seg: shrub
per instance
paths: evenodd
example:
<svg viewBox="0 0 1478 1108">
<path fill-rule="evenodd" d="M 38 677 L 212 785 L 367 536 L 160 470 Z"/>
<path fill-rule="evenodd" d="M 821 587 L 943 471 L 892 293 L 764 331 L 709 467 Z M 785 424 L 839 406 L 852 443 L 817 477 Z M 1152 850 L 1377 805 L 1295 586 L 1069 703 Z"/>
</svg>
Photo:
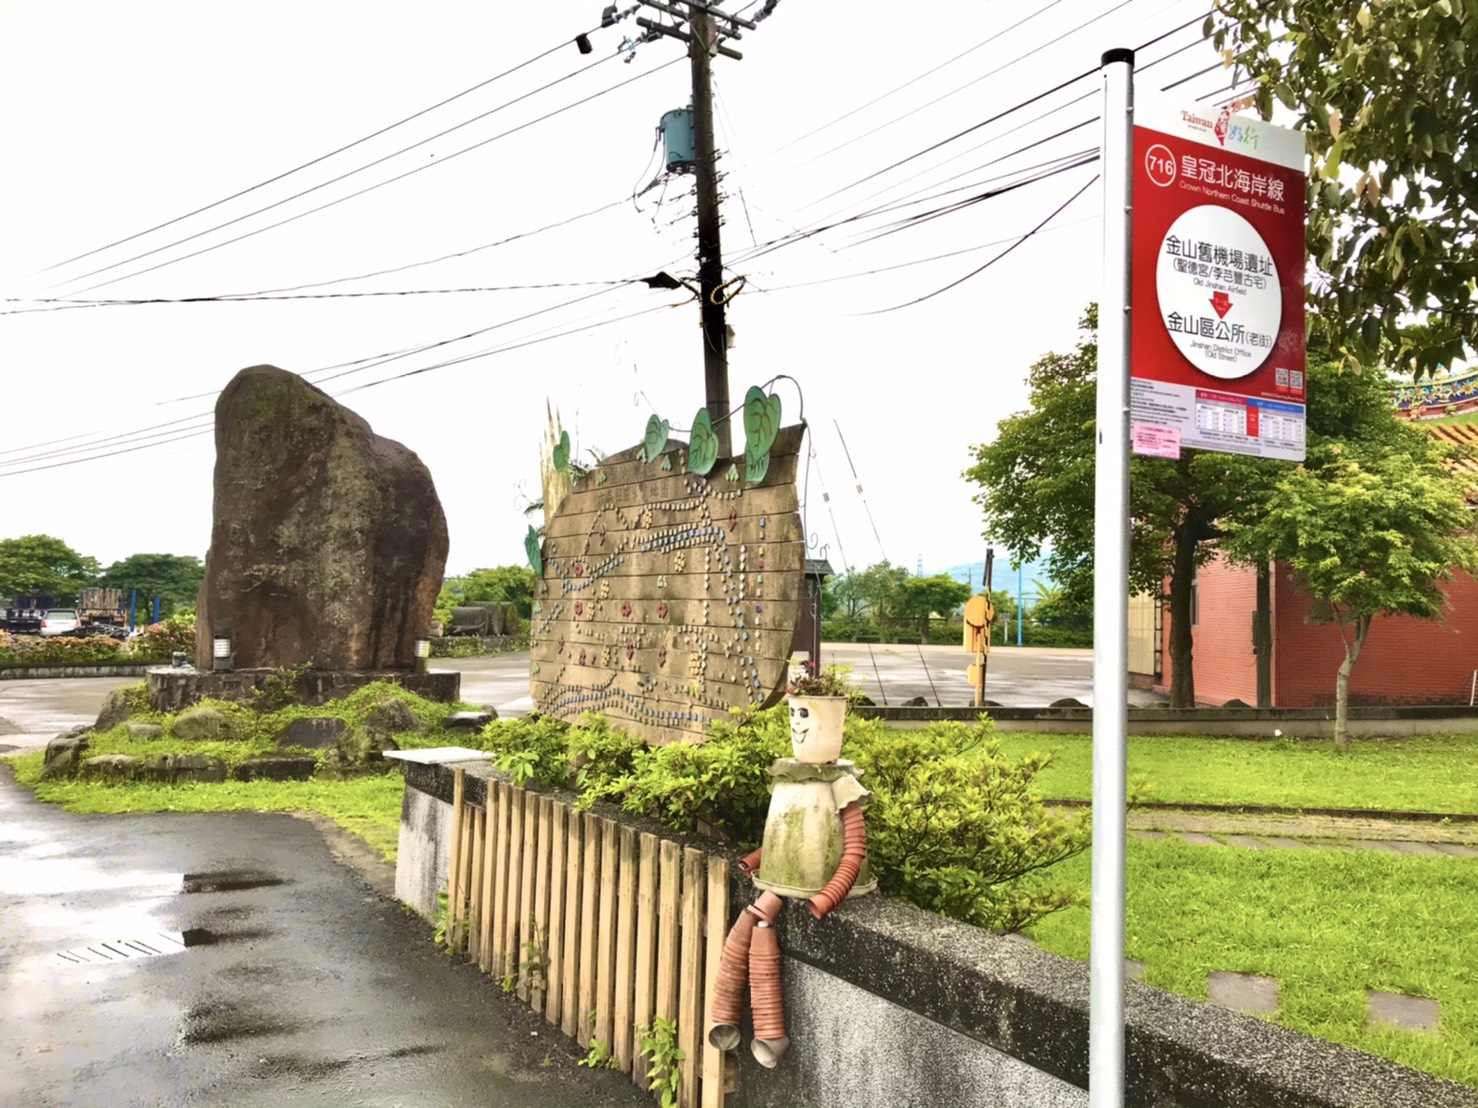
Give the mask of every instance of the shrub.
<svg viewBox="0 0 1478 1108">
<path fill-rule="evenodd" d="M 74 638 L 70 637 L 58 637 L 22 643 L 15 641 L 9 649 L 0 649 L 0 665 L 19 666 L 101 663 L 125 660 L 119 640 L 103 637 Z"/>
<path fill-rule="evenodd" d="M 178 615 L 149 626 L 129 641 L 128 650 L 136 660 L 167 660 L 175 651 L 183 652 L 193 659 L 195 651 L 195 623 L 193 618 L 185 618 Z"/>
<path fill-rule="evenodd" d="M 515 784 L 521 786 L 531 782 L 556 786 L 569 786 L 571 770 L 568 736 L 569 725 L 552 717 L 532 716 L 526 719 L 500 720 L 487 724 L 481 735 L 482 748 L 493 754 L 493 764 L 501 771 L 509 774 Z"/>
<path fill-rule="evenodd" d="M 777 759 L 791 754 L 788 714 L 783 705 L 759 713 L 712 725 L 713 739 L 703 744 L 674 743 L 637 752 L 631 774 L 610 781 L 600 793 L 618 799 L 624 810 L 656 819 L 679 831 L 694 831 L 705 825 L 713 834 L 749 846 L 760 842 L 769 805 L 769 766 Z"/>
<path fill-rule="evenodd" d="M 1052 761 L 1052 754 L 1032 754 L 1015 762 L 1003 756 L 988 717 L 975 724 L 940 722 L 921 732 L 900 733 L 873 727 L 856 731 L 850 753 L 862 769 L 873 799 L 868 811 L 868 850 L 883 890 L 917 905 L 1000 933 L 1016 932 L 1061 909 L 1084 903 L 1086 896 L 1078 886 L 1029 878 L 1088 848 L 1091 834 L 1086 816 L 1069 819 L 1051 815 L 1030 789 L 1034 777 Z"/>
<path fill-rule="evenodd" d="M 1036 754 L 1014 761 L 1004 756 L 987 717 L 974 724 L 938 723 L 923 731 L 893 732 L 877 721 L 847 716 L 844 752 L 857 762 L 874 797 L 867 811 L 868 852 L 884 892 L 929 910 L 999 932 L 1016 932 L 1063 908 L 1085 902 L 1085 893 L 1075 886 L 1042 878 L 1042 872 L 1087 848 L 1090 834 L 1086 816 L 1068 819 L 1050 814 L 1031 790 L 1034 779 L 1052 760 L 1052 754 Z M 491 723 L 480 737 L 497 767 L 519 783 L 575 787 L 581 808 L 603 798 L 682 832 L 704 831 L 749 847 L 761 841 L 770 801 L 770 765 L 791 753 L 786 706 L 779 706 L 713 724 L 711 741 L 651 747 L 589 714 L 572 726 L 545 716 Z"/>
</svg>

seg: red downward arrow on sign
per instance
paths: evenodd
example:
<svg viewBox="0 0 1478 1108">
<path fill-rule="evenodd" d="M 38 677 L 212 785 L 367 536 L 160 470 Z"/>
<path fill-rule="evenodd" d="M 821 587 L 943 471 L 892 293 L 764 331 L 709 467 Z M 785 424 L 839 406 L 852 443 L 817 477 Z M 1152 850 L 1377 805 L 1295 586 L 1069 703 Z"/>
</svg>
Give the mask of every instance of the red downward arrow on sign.
<svg viewBox="0 0 1478 1108">
<path fill-rule="evenodd" d="M 1232 306 L 1228 293 L 1218 290 L 1209 301 L 1220 318 L 1224 318 Z"/>
</svg>

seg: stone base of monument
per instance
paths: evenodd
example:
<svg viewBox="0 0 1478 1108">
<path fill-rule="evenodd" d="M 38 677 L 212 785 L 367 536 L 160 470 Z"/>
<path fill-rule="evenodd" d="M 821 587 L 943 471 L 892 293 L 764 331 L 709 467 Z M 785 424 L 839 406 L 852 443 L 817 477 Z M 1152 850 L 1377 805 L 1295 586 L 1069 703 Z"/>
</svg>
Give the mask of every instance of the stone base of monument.
<svg viewBox="0 0 1478 1108">
<path fill-rule="evenodd" d="M 242 669 L 220 672 L 161 666 L 147 671 L 148 700 L 153 711 L 177 712 L 203 699 L 251 703 L 253 690 L 263 687 L 268 678 L 278 675 L 280 671 L 269 669 Z M 298 678 L 295 691 L 299 702 L 306 705 L 318 705 L 349 695 L 357 689 L 377 681 L 395 683 L 429 700 L 451 704 L 460 698 L 460 672 L 435 670 L 425 673 L 403 671 L 363 672 L 315 670 L 306 672 Z"/>
</svg>

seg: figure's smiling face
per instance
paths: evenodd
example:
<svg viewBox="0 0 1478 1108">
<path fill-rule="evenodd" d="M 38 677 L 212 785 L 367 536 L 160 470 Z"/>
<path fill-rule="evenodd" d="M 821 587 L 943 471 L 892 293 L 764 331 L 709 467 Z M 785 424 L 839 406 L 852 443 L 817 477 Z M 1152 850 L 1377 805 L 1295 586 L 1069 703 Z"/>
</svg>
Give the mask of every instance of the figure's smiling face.
<svg viewBox="0 0 1478 1108">
<path fill-rule="evenodd" d="M 817 721 L 812 714 L 810 708 L 804 705 L 792 704 L 790 708 L 790 724 L 793 747 L 798 757 L 813 733 Z"/>
</svg>

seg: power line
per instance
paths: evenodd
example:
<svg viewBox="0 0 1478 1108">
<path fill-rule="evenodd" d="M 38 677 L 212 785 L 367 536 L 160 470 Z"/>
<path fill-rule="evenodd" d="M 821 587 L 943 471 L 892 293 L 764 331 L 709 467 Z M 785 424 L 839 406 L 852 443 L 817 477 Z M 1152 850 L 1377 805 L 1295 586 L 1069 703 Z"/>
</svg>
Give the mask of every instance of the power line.
<svg viewBox="0 0 1478 1108">
<path fill-rule="evenodd" d="M 570 336 L 667 309 L 672 305 L 658 305 L 594 324 L 580 326 L 555 334 L 514 343 L 466 355 L 349 388 L 333 395 L 337 397 L 440 369 Z M 183 429 L 153 442 L 141 443 L 85 457 L 69 458 L 23 469 L 0 473 L 0 479 L 8 477 L 95 461 L 152 448 L 210 433 L 213 429 L 213 418 L 211 426 Z"/>
<path fill-rule="evenodd" d="M 993 146 L 1007 136 L 1025 129 L 1076 104 L 1100 95 L 1100 89 L 1091 90 L 1042 112 L 932 165 L 913 173 L 862 198 L 862 202 L 880 197 L 906 183 L 936 172 L 944 166 L 977 151 Z M 1100 118 L 1095 116 L 1036 140 L 1007 154 L 1001 155 L 938 181 L 934 185 L 944 184 L 984 168 L 1012 158 L 1023 152 L 1090 125 Z M 1204 39 L 1198 38 L 1174 50 L 1137 68 L 1136 73 L 1142 73 L 1191 49 L 1206 44 Z M 802 211 L 822 201 L 816 199 L 796 211 Z"/>
<path fill-rule="evenodd" d="M 465 257 L 486 250 L 498 247 L 566 226 L 609 210 L 623 206 L 625 201 L 619 200 L 606 203 L 581 213 L 558 220 L 528 231 L 519 232 L 494 241 L 432 258 L 353 275 L 289 286 L 257 290 L 249 294 L 234 294 L 238 295 L 263 295 L 296 292 L 307 289 L 324 287 L 403 272 L 416 268 Z"/>
<path fill-rule="evenodd" d="M 270 301 L 312 300 L 447 295 L 600 286 L 617 286 L 632 283 L 624 280 L 608 280 L 424 289 L 376 290 L 349 292 L 288 294 L 234 294 L 173 298 L 78 300 L 37 298 L 28 302 L 46 305 L 42 307 L 0 310 L 0 315 L 9 315 L 99 307 L 217 303 L 250 303 Z M 3 303 L 22 302 L 25 298 L 6 298 Z"/>
<path fill-rule="evenodd" d="M 995 68 L 941 95 L 843 142 L 801 163 L 797 169 L 835 153 L 855 143 L 871 136 L 983 81 L 1038 53 L 1047 48 L 1061 42 L 1101 19 L 1127 6 L 1132 0 L 1119 0 L 1119 2 L 1080 25 L 1072 28 Z M 1072 79 L 1075 81 L 1100 71 L 1096 68 Z M 925 153 L 944 143 L 939 143 L 919 153 Z M 961 135 L 957 135 L 943 141 L 952 141 Z M 988 120 L 975 126 L 982 126 L 993 120 Z M 1046 95 L 1058 90 L 1053 88 Z M 970 133 L 966 131 L 959 134 Z"/>
<path fill-rule="evenodd" d="M 615 55 L 609 55 L 582 67 L 444 130 L 326 180 L 243 214 L 164 244 L 60 282 L 52 288 L 86 279 L 132 263 L 195 240 L 231 226 L 347 179 L 435 140 L 461 129 L 586 72 L 613 59 Z"/>
<path fill-rule="evenodd" d="M 814 129 L 801 135 L 755 159 L 750 165 L 754 165 L 807 139 L 867 109 L 973 53 L 1057 5 L 1063 0 L 1052 0 L 1048 4 L 1002 30 L 991 35 L 963 51 L 923 72 L 882 94 Z"/>
<path fill-rule="evenodd" d="M 354 148 L 513 74 L 567 47 L 571 41 L 563 38 L 560 42 L 510 68 L 351 142 L 232 194 L 156 225 L 35 271 L 30 276 L 51 271 L 139 238 L 220 206 Z M 635 8 L 619 14 L 617 19 L 626 18 Z M 585 32 L 586 35 L 599 31 L 598 27 Z"/>
<path fill-rule="evenodd" d="M 376 368 L 394 361 L 465 340 L 612 292 L 615 287 L 608 287 L 456 336 L 428 342 L 343 363 L 306 371 L 299 375 L 307 379 L 335 370 L 339 370 L 322 380 L 331 380 Z M 194 420 L 212 418 L 211 413 L 204 412 L 113 435 L 101 436 L 62 450 L 43 451 L 0 463 L 7 466 L 130 441 Z M 83 435 L 0 451 L 0 455 L 13 454 L 74 441 Z M 195 399 L 215 394 L 209 393 L 176 399 Z"/>
<path fill-rule="evenodd" d="M 1088 190 L 1100 178 L 1097 173 L 1057 208 L 1029 231 L 1017 238 L 1015 242 L 980 266 L 961 277 L 929 293 L 906 302 L 858 314 L 865 315 L 883 314 L 922 303 L 962 284 L 994 265 L 1035 235 Z"/>
<path fill-rule="evenodd" d="M 772 286 L 764 291 L 771 293 L 811 287 L 876 275 L 969 254 L 1014 241 L 1019 236 L 1009 236 L 985 243 L 867 270 L 857 271 L 785 285 Z M 1041 233 L 1048 233 L 1052 230 L 1059 230 L 1097 220 L 1097 215 L 1052 226 Z"/>
<path fill-rule="evenodd" d="M 485 139 L 449 154 L 445 157 L 413 168 L 374 184 L 278 221 L 183 255 L 94 284 L 73 292 L 78 295 L 168 266 L 232 244 L 309 216 L 429 169 L 443 165 L 460 156 L 538 124 L 640 80 L 645 79 L 685 59 L 675 58 L 670 61 Z"/>
</svg>

